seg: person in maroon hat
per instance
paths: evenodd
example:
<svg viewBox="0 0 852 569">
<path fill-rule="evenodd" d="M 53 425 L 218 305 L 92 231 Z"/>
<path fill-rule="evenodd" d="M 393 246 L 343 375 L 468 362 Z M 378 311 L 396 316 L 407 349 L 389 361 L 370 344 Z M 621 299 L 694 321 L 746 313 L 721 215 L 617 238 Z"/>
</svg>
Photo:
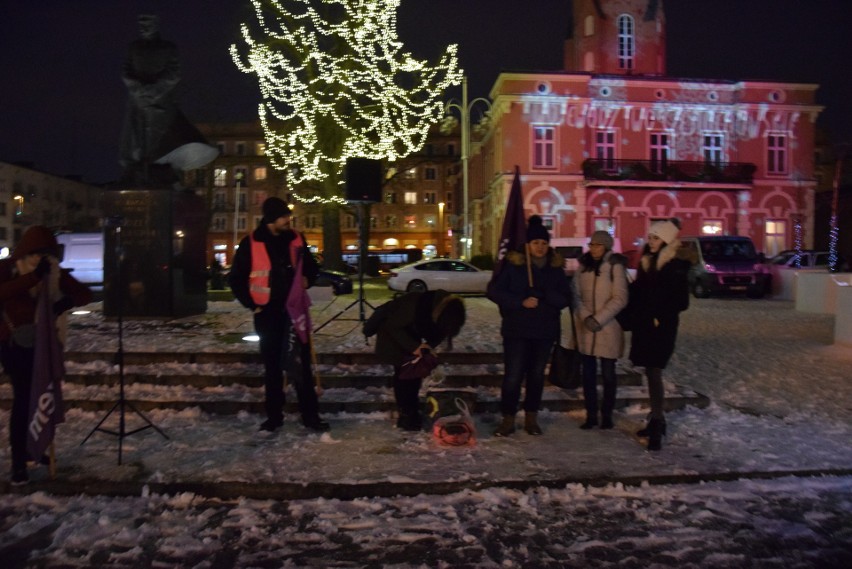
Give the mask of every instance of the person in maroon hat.
<svg viewBox="0 0 852 569">
<path fill-rule="evenodd" d="M 29 481 L 26 465 L 28 458 L 41 461 L 42 457 L 28 457 L 26 450 L 27 428 L 35 349 L 35 318 L 38 298 L 41 287 L 48 286 L 54 314 L 60 315 L 74 306 L 82 306 L 92 301 L 92 295 L 88 288 L 71 276 L 70 271 L 59 268 L 59 247 L 53 234 L 48 228 L 41 226 L 31 226 L 23 235 L 9 258 L 0 260 L 0 348 L 0 360 L 12 383 L 13 389 L 13 402 L 10 417 L 10 442 L 12 454 L 12 466 L 11 481 L 13 485 L 24 484 Z M 60 340 L 65 340 L 59 330 Z"/>
</svg>

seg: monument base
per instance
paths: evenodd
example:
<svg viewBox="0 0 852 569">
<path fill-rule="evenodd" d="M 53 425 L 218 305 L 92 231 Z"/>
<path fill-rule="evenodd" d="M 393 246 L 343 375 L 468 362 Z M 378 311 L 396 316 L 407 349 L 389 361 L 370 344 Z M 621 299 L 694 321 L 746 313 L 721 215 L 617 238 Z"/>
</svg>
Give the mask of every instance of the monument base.
<svg viewBox="0 0 852 569">
<path fill-rule="evenodd" d="M 104 245 L 104 315 L 111 318 L 120 315 L 129 318 L 173 318 L 205 313 L 207 308 L 206 207 L 204 200 L 189 190 L 155 189 L 148 188 L 107 190 L 104 194 L 104 210 L 107 216 Z"/>
</svg>

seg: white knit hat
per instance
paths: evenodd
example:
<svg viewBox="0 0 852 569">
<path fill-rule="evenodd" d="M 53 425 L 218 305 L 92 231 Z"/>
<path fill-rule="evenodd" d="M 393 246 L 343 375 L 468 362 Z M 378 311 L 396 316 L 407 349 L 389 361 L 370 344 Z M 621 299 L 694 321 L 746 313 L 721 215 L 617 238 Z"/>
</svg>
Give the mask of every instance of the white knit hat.
<svg viewBox="0 0 852 569">
<path fill-rule="evenodd" d="M 675 224 L 669 221 L 657 221 L 650 226 L 648 234 L 657 236 L 667 244 L 671 243 L 678 237 L 679 230 Z"/>
</svg>

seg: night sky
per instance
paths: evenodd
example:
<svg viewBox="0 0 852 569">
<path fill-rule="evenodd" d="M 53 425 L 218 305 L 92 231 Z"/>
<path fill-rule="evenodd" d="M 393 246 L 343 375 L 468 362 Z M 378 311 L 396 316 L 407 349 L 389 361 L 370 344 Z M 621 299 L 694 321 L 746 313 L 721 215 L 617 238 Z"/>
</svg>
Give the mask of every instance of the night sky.
<svg viewBox="0 0 852 569">
<path fill-rule="evenodd" d="M 239 38 L 239 23 L 252 17 L 249 0 L 9 0 L 0 9 L 0 161 L 26 161 L 49 173 L 82 175 L 87 182 L 106 182 L 118 177 L 117 149 L 126 93 L 120 74 L 128 43 L 137 36 L 136 14 L 151 12 L 160 14 L 162 35 L 179 46 L 183 80 L 180 107 L 195 122 L 255 119 L 259 93 L 250 76 L 237 71 L 226 49 Z M 846 0 L 666 0 L 669 77 L 720 79 L 757 79 L 821 84 L 816 101 L 827 107 L 818 121 L 839 142 L 852 142 L 852 5 Z M 434 60 L 446 43 L 460 43 L 460 61 L 470 78 L 471 97 L 487 95 L 500 71 L 561 70 L 562 46 L 569 23 L 570 0 L 403 0 L 399 13 L 399 37 L 415 55 Z"/>
</svg>

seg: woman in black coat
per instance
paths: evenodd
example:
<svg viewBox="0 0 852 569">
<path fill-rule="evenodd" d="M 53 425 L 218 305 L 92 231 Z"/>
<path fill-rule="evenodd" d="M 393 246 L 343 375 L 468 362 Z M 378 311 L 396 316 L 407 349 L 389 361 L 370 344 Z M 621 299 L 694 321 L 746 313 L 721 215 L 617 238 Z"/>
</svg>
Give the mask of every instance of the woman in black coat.
<svg viewBox="0 0 852 569">
<path fill-rule="evenodd" d="M 648 241 L 644 248 L 635 280 L 631 285 L 631 304 L 635 311 L 630 354 L 630 359 L 634 365 L 644 367 L 647 378 L 651 410 L 647 428 L 640 431 L 638 435 L 649 437 L 648 450 L 660 450 L 662 437 L 666 430 L 662 373 L 674 351 L 679 323 L 679 314 L 689 307 L 688 272 L 695 256 L 677 239 L 679 228 L 672 221 L 660 221 L 652 224 L 649 230 Z"/>
<path fill-rule="evenodd" d="M 571 301 L 571 284 L 564 271 L 564 259 L 549 246 L 550 236 L 540 217 L 534 214 L 529 220 L 526 235 L 526 253 L 509 252 L 506 257 L 507 262 L 495 279 L 489 298 L 498 304 L 502 318 L 501 332 L 504 351 L 504 375 L 501 391 L 501 404 L 502 422 L 494 432 L 494 436 L 505 437 L 515 432 L 515 416 L 518 410 L 522 388 L 525 383 L 524 414 L 524 429 L 530 435 L 542 435 L 542 430 L 537 421 L 544 385 L 544 371 L 560 332 L 560 313 Z"/>
</svg>

